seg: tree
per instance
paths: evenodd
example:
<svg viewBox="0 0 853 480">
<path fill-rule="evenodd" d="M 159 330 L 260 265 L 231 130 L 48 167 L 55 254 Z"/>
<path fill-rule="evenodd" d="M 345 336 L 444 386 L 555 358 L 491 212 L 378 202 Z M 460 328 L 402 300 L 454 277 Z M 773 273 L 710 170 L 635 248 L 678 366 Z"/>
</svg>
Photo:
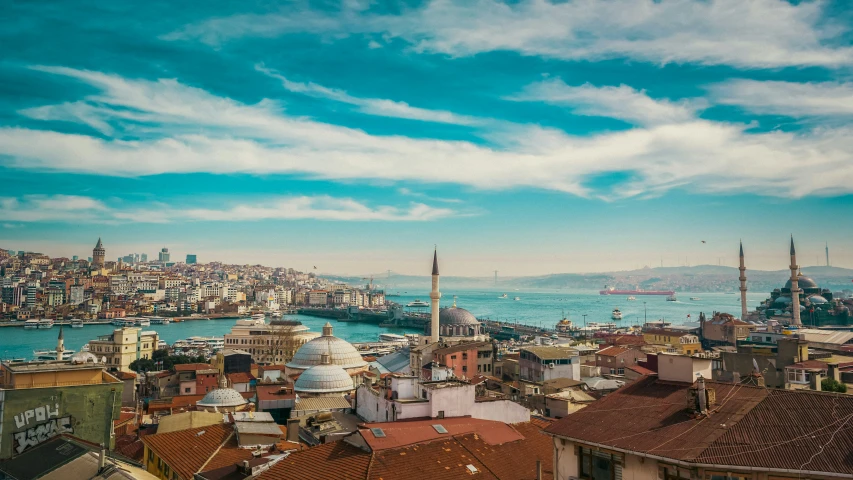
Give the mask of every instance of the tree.
<svg viewBox="0 0 853 480">
<path fill-rule="evenodd" d="M 257 359 L 262 362 L 273 364 L 283 364 L 289 362 L 292 358 L 296 350 L 299 346 L 297 340 L 297 327 L 302 323 L 290 321 L 280 321 L 272 321 L 270 325 L 270 333 L 261 349 L 263 356 Z"/>
<path fill-rule="evenodd" d="M 822 380 L 821 385 L 821 390 L 829 392 L 846 393 L 847 392 L 847 388 L 846 384 L 840 382 L 832 378 L 827 378 Z"/>
</svg>

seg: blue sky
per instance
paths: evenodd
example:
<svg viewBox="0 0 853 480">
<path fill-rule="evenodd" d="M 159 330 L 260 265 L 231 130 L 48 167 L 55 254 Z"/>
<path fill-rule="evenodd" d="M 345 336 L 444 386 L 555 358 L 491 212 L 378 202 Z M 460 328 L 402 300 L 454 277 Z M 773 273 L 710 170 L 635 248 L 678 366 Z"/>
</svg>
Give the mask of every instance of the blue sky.
<svg viewBox="0 0 853 480">
<path fill-rule="evenodd" d="M 100 235 L 111 257 L 168 246 L 177 257 L 196 252 L 202 261 L 254 262 L 339 273 L 427 271 L 432 246 L 438 243 L 448 275 L 487 275 L 496 269 L 507 275 L 616 270 L 648 265 L 734 264 L 738 238 L 743 238 L 753 268 L 784 269 L 787 235 L 795 233 L 804 266 L 823 262 L 823 242 L 829 242 L 834 265 L 853 265 L 849 244 L 853 181 L 853 79 L 853 15 L 842 1 L 539 0 L 307 1 L 284 2 L 200 2 L 178 9 L 173 2 L 20 2 L 3 6 L 0 18 L 0 175 L 0 247 L 44 251 L 52 255 L 86 255 Z"/>
</svg>

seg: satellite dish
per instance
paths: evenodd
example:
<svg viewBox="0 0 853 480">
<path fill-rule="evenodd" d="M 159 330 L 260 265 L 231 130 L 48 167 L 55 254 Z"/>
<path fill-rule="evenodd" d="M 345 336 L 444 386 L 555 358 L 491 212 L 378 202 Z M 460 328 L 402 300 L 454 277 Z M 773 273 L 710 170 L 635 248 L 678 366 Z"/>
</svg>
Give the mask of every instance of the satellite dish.
<svg viewBox="0 0 853 480">
<path fill-rule="evenodd" d="M 102 356 L 101 363 L 107 364 L 107 360 L 105 356 Z"/>
<path fill-rule="evenodd" d="M 754 372 L 756 374 L 760 373 L 760 369 L 756 360 L 753 357 L 752 362 L 753 360 Z"/>
</svg>

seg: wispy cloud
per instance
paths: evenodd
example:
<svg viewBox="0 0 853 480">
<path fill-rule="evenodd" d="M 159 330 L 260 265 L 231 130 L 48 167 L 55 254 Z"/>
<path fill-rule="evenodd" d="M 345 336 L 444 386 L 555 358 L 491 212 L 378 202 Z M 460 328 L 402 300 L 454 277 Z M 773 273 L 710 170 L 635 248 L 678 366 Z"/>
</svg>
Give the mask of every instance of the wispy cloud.
<svg viewBox="0 0 853 480">
<path fill-rule="evenodd" d="M 162 37 L 166 40 L 197 39 L 213 46 L 244 36 L 273 37 L 289 33 L 310 32 L 333 39 L 344 34 L 378 34 L 407 41 L 418 51 L 464 56 L 491 51 L 515 51 L 521 54 L 573 60 L 579 59 L 627 58 L 658 63 L 696 63 L 710 65 L 731 65 L 744 68 L 767 68 L 816 65 L 835 67 L 853 64 L 853 49 L 842 40 L 846 29 L 832 22 L 825 11 L 827 1 L 791 3 L 785 0 L 617 0 L 605 1 L 571 0 L 560 2 L 533 0 L 506 2 L 502 0 L 429 0 L 419 8 L 404 9 L 400 14 L 375 14 L 367 12 L 361 4 L 352 9 L 347 5 L 330 12 L 309 9 L 302 5 L 276 13 L 261 15 L 249 14 L 213 19 L 190 25 Z"/>
<path fill-rule="evenodd" d="M 673 102 L 665 99 L 652 99 L 643 91 L 639 91 L 627 85 L 598 87 L 587 83 L 579 86 L 569 86 L 560 79 L 550 79 L 527 86 L 523 92 L 507 98 L 519 101 L 537 101 L 557 105 L 572 107 L 573 114 L 615 118 L 642 125 L 648 125 L 683 122 L 694 119 L 696 112 L 704 107 L 702 99 Z"/>
<path fill-rule="evenodd" d="M 491 144 L 378 135 L 289 115 L 271 101 L 248 105 L 170 80 L 147 81 L 58 67 L 40 67 L 40 70 L 79 79 L 99 88 L 101 92 L 77 103 L 99 108 L 89 112 L 117 129 L 115 139 L 22 128 L 0 128 L 0 163 L 16 168 L 133 176 L 185 172 L 288 174 L 335 180 L 367 179 L 464 185 L 483 189 L 534 188 L 560 191 L 583 196 L 594 196 L 598 193 L 584 186 L 588 178 L 610 172 L 632 172 L 631 181 L 613 194 L 633 197 L 680 187 L 695 192 L 733 192 L 795 197 L 853 191 L 853 137 L 849 128 L 830 128 L 800 132 L 747 133 L 748 125 L 692 119 L 671 123 L 651 123 L 627 130 L 577 137 L 558 130 L 526 125 L 503 125 Z M 119 134 L 127 123 L 143 123 L 149 136 L 124 138 Z M 614 110 L 608 96 L 593 88 L 582 91 L 600 100 L 595 108 Z M 620 92 L 643 105 L 642 94 L 627 88 Z M 833 171 L 833 175 L 803 177 L 802 170 Z M 673 110 L 665 106 L 650 118 L 667 117 Z M 640 118 L 635 104 L 630 111 Z"/>
<path fill-rule="evenodd" d="M 110 206 L 99 200 L 90 197 L 65 195 L 26 195 L 22 197 L 0 197 L 0 221 L 29 222 L 96 223 L 118 224 L 125 223 L 168 223 L 192 221 L 228 221 L 233 222 L 271 220 L 297 220 L 308 219 L 334 221 L 389 221 L 406 222 L 429 221 L 456 215 L 452 209 L 437 208 L 421 203 L 414 202 L 402 207 L 385 205 L 371 206 L 350 198 L 337 198 L 323 195 L 313 196 L 274 197 L 248 202 L 222 202 L 223 208 L 214 209 L 189 205 L 170 205 L 166 208 L 159 208 L 117 205 Z M 14 228 L 13 224 L 6 223 L 4 228 Z"/>
<path fill-rule="evenodd" d="M 452 112 L 414 107 L 406 103 L 387 99 L 355 97 L 342 90 L 329 88 L 310 82 L 306 83 L 289 80 L 278 72 L 258 64 L 255 68 L 266 75 L 281 81 L 283 87 L 289 91 L 314 97 L 326 99 L 359 107 L 359 111 L 366 114 L 385 117 L 409 119 L 432 122 L 471 126 L 484 123 L 483 119 L 457 114 Z"/>
<path fill-rule="evenodd" d="M 745 79 L 735 79 L 709 86 L 712 97 L 717 103 L 740 106 L 747 110 L 755 113 L 781 115 L 795 117 L 853 117 L 853 83 L 822 82 L 812 83 L 799 83 L 780 81 L 760 81 Z"/>
</svg>

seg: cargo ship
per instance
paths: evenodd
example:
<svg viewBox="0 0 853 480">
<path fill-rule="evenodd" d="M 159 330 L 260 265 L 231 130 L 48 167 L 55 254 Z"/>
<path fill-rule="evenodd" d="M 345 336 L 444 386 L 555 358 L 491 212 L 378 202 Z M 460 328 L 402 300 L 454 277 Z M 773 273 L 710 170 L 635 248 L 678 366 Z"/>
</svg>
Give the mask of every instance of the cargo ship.
<svg viewBox="0 0 853 480">
<path fill-rule="evenodd" d="M 618 290 L 612 287 L 605 286 L 605 290 L 600 290 L 600 295 L 654 295 L 671 296 L 675 294 L 675 291 L 650 290 Z"/>
</svg>

